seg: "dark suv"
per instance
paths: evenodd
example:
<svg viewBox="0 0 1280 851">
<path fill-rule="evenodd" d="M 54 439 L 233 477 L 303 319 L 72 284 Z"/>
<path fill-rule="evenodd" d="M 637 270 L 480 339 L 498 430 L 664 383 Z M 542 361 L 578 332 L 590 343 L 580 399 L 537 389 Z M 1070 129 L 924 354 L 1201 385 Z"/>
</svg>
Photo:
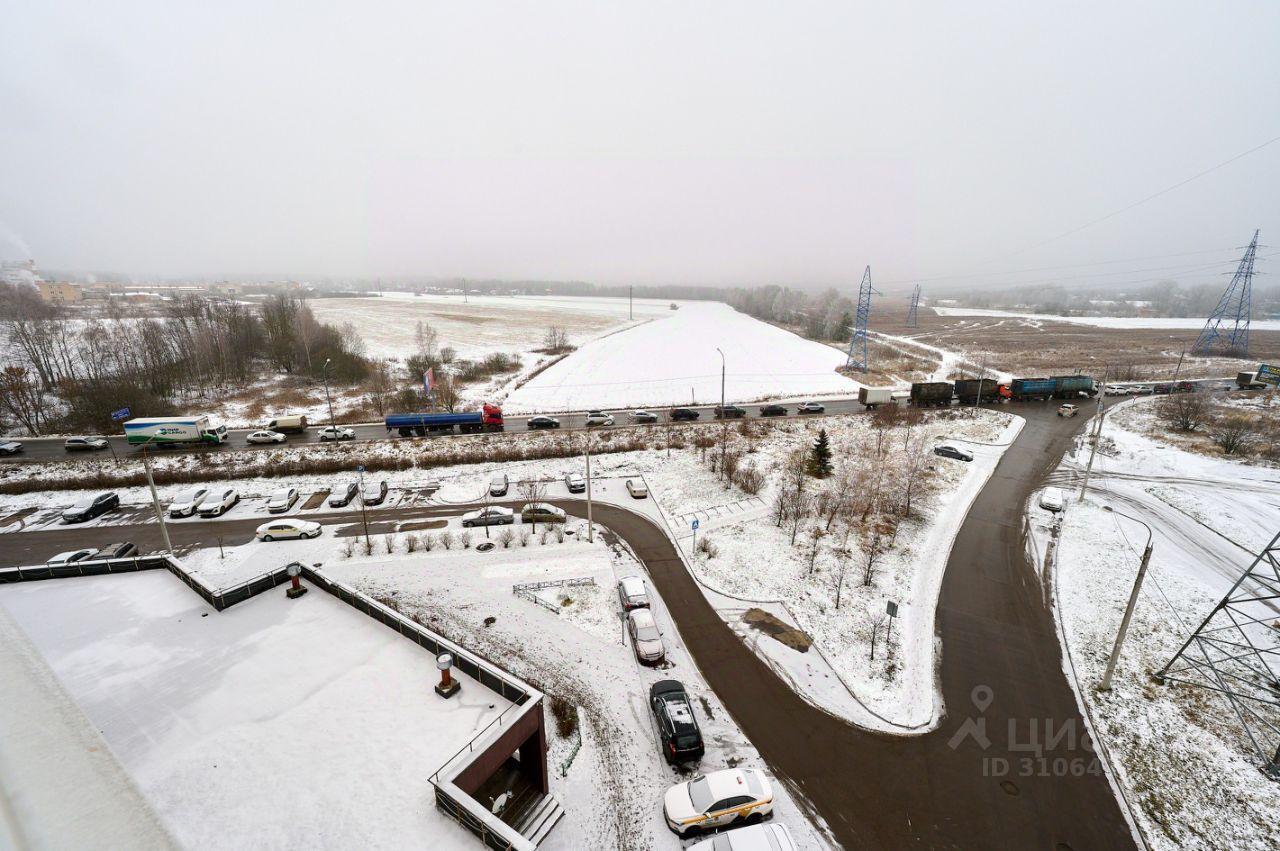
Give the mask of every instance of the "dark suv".
<svg viewBox="0 0 1280 851">
<path fill-rule="evenodd" d="M 699 412 L 689 408 L 675 408 L 670 411 L 670 421 L 689 421 L 698 419 L 700 415 Z"/>
<path fill-rule="evenodd" d="M 704 754 L 704 743 L 694 713 L 692 703 L 680 682 L 673 680 L 663 680 L 652 685 L 650 693 L 650 703 L 657 722 L 663 754 L 669 764 L 675 764 L 699 761 Z"/>
<path fill-rule="evenodd" d="M 118 508 L 120 503 L 118 495 L 112 492 L 105 492 L 89 497 L 85 497 L 63 511 L 61 515 L 63 522 L 70 523 L 83 522 L 94 518 L 108 511 Z"/>
<path fill-rule="evenodd" d="M 721 406 L 716 406 L 714 410 L 714 418 L 719 419 L 725 419 L 740 418 L 746 415 L 746 410 L 736 405 L 725 405 L 722 410 Z"/>
</svg>

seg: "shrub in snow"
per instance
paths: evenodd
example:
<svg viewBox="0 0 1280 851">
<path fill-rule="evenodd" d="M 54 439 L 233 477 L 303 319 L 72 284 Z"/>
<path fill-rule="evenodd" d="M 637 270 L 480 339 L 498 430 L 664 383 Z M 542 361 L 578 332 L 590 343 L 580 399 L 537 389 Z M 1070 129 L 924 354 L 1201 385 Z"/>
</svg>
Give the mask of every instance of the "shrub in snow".
<svg viewBox="0 0 1280 851">
<path fill-rule="evenodd" d="M 464 549 L 470 549 L 472 542 L 472 533 L 469 531 L 463 531 L 460 536 L 460 541 Z"/>
<path fill-rule="evenodd" d="M 426 533 L 421 539 L 422 548 L 426 551 L 431 552 L 436 546 L 438 541 L 436 535 L 432 533 Z"/>
<path fill-rule="evenodd" d="M 373 553 L 374 546 L 371 538 L 366 537 L 360 541 L 360 546 L 363 552 L 367 556 L 371 556 Z"/>
<path fill-rule="evenodd" d="M 540 534 L 539 539 L 541 545 L 546 545 L 551 534 L 551 529 L 544 526 Z"/>
<path fill-rule="evenodd" d="M 503 548 L 509 548 L 515 537 L 515 532 L 509 525 L 500 530 L 497 537 Z"/>
<path fill-rule="evenodd" d="M 560 696 L 552 696 L 550 700 L 550 709 L 555 722 L 557 734 L 562 738 L 567 738 L 573 735 L 578 726 L 578 717 L 577 710 L 573 703 Z"/>
<path fill-rule="evenodd" d="M 354 555 L 355 542 L 355 538 L 346 538 L 340 549 L 340 552 L 344 558 L 350 558 Z"/>
<path fill-rule="evenodd" d="M 396 547 L 396 539 L 394 534 L 386 534 L 383 539 L 385 548 L 388 555 L 394 554 Z"/>
<path fill-rule="evenodd" d="M 564 543 L 565 535 L 563 524 L 555 524 L 553 530 L 557 543 Z"/>
<path fill-rule="evenodd" d="M 719 551 L 717 547 L 712 542 L 708 537 L 705 536 L 698 541 L 697 550 L 706 555 L 707 559 L 711 559 L 715 558 Z"/>
<path fill-rule="evenodd" d="M 762 472 L 749 465 L 743 465 L 737 469 L 736 473 L 732 478 L 733 483 L 743 491 L 752 495 L 758 494 L 765 484 L 765 477 Z"/>
<path fill-rule="evenodd" d="M 531 536 L 530 530 L 522 529 L 519 535 L 519 540 L 522 547 L 527 547 Z"/>
<path fill-rule="evenodd" d="M 447 550 L 451 549 L 455 542 L 455 538 L 453 532 L 447 529 L 440 533 L 439 540 L 442 546 Z"/>
<path fill-rule="evenodd" d="M 414 553 L 421 546 L 421 540 L 417 534 L 409 533 L 405 537 L 405 547 L 407 553 Z"/>
</svg>

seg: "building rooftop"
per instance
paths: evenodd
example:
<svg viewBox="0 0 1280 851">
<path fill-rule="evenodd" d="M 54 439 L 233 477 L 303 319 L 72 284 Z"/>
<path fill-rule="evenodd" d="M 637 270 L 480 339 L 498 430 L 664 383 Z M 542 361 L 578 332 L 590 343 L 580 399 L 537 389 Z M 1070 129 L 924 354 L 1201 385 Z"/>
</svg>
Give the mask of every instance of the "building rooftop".
<svg viewBox="0 0 1280 851">
<path fill-rule="evenodd" d="M 156 570 L 139 573 L 0 586 L 0 605 L 52 669 L 58 683 L 98 730 L 162 823 L 180 844 L 193 847 L 330 846 L 469 847 L 476 841 L 434 807 L 430 775 L 511 704 L 455 670 L 463 691 L 446 701 L 432 692 L 439 675 L 431 653 L 318 589 L 297 600 L 287 600 L 277 588 L 218 613 L 167 571 Z M 75 778 L 64 774 L 55 760 L 37 783 L 63 786 L 68 801 L 75 800 Z"/>
</svg>

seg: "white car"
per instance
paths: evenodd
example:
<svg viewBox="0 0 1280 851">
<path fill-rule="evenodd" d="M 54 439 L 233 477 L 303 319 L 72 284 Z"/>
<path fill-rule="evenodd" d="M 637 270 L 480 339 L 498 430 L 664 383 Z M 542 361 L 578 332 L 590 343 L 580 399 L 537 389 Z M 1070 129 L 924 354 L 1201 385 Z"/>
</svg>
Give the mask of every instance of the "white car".
<svg viewBox="0 0 1280 851">
<path fill-rule="evenodd" d="M 178 518 L 194 516 L 209 493 L 208 488 L 204 487 L 197 487 L 181 493 L 169 506 L 168 513 L 170 517 Z"/>
<path fill-rule="evenodd" d="M 216 517 L 224 514 L 238 503 L 240 498 L 238 492 L 230 487 L 222 490 L 213 492 L 204 499 L 199 509 L 200 517 Z"/>
<path fill-rule="evenodd" d="M 69 437 L 63 443 L 65 451 L 99 450 L 108 448 L 108 443 L 104 438 L 98 437 Z"/>
<path fill-rule="evenodd" d="M 1070 418 L 1076 416 L 1079 411 L 1078 405 L 1068 403 L 1060 406 L 1057 411 L 1057 416 Z"/>
<path fill-rule="evenodd" d="M 665 651 L 660 632 L 650 608 L 636 608 L 629 611 L 627 616 L 628 630 L 632 640 L 633 649 L 638 661 L 644 664 L 658 664 L 665 658 Z"/>
<path fill-rule="evenodd" d="M 771 815 L 773 807 L 773 796 L 770 783 L 761 771 L 754 769 L 727 769 L 709 773 L 671 787 L 664 796 L 664 817 L 669 828 L 681 836 L 735 822 L 757 822 Z"/>
<path fill-rule="evenodd" d="M 586 482 L 583 476 L 577 473 L 566 473 L 564 480 L 567 488 L 570 493 L 579 493 L 586 491 Z"/>
<path fill-rule="evenodd" d="M 299 493 L 297 489 L 293 487 L 288 487 L 277 490 L 270 495 L 267 502 L 267 510 L 272 513 L 282 513 L 290 510 L 299 497 Z"/>
<path fill-rule="evenodd" d="M 1062 490 L 1056 487 L 1048 487 L 1043 490 L 1039 499 L 1039 506 L 1053 512 L 1063 511 L 1065 503 L 1064 496 Z"/>
<path fill-rule="evenodd" d="M 588 427 L 597 426 L 612 426 L 614 423 L 614 418 L 610 413 L 601 411 L 588 411 L 585 422 Z"/>
<path fill-rule="evenodd" d="M 646 485 L 642 480 L 636 479 L 628 479 L 626 482 L 626 488 L 628 492 L 633 498 L 640 499 L 647 497 L 648 493 Z"/>
<path fill-rule="evenodd" d="M 825 406 L 817 402 L 806 401 L 797 406 L 797 411 L 802 414 L 821 413 L 825 413 Z"/>
<path fill-rule="evenodd" d="M 268 430 L 260 430 L 249 433 L 246 438 L 247 443 L 252 444 L 276 444 L 285 442 L 288 437 L 284 434 L 279 432 Z"/>
<path fill-rule="evenodd" d="M 797 851 L 798 847 L 784 824 L 759 824 L 720 833 L 713 837 L 702 840 L 688 847 L 687 851 Z"/>
<path fill-rule="evenodd" d="M 328 426 L 317 430 L 318 439 L 322 441 L 329 440 L 347 440 L 356 438 L 354 430 L 348 427 L 334 426 Z"/>
<path fill-rule="evenodd" d="M 49 566 L 60 566 L 77 562 L 88 558 L 94 554 L 96 550 L 92 548 L 87 548 L 59 553 L 51 558 L 45 563 Z"/>
<path fill-rule="evenodd" d="M 461 526 L 466 527 L 498 525 L 509 525 L 514 523 L 515 515 L 512 509 L 500 506 L 493 506 L 463 514 Z"/>
<path fill-rule="evenodd" d="M 639 608 L 650 608 L 650 603 L 646 585 L 643 578 L 639 576 L 633 575 L 622 578 L 618 583 L 618 593 L 620 602 L 624 611 L 629 611 Z"/>
<path fill-rule="evenodd" d="M 322 529 L 320 523 L 294 518 L 284 518 L 269 522 L 258 527 L 255 533 L 258 539 L 265 542 L 292 538 L 297 539 L 316 538 L 321 535 Z"/>
<path fill-rule="evenodd" d="M 636 410 L 630 413 L 630 419 L 636 423 L 656 423 L 658 420 L 658 414 L 645 410 Z"/>
</svg>

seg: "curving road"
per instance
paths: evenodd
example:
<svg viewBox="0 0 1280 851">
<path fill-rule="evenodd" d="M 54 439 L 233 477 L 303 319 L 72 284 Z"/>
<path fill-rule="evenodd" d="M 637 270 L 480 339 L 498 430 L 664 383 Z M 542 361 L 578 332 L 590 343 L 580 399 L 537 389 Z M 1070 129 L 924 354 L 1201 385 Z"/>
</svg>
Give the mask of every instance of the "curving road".
<svg viewBox="0 0 1280 851">
<path fill-rule="evenodd" d="M 865 732 L 816 709 L 801 699 L 733 633 L 702 595 L 664 531 L 648 520 L 619 507 L 596 503 L 595 518 L 624 538 L 647 566 L 703 675 L 778 776 L 796 787 L 845 848 L 999 848 L 1061 851 L 1135 847 L 1113 792 L 1081 735 L 1085 727 L 1062 669 L 1057 634 L 1038 578 L 1025 557 L 1021 532 L 1023 507 L 1030 493 L 1056 465 L 1085 418 L 1062 420 L 1049 405 L 1012 407 L 1028 421 L 974 504 L 956 540 L 941 591 L 937 627 L 942 644 L 940 679 L 947 714 L 935 732 L 907 738 Z M 6 535 L 2 564 L 37 564 L 51 552 L 96 543 L 104 529 L 64 527 Z M 170 533 L 179 548 L 222 535 L 230 542 L 249 537 L 262 518 L 170 525 Z M 397 522 L 454 514 L 470 506 L 435 506 L 379 513 L 378 532 Z M 145 550 L 160 545 L 154 523 L 112 528 Z M 359 513 L 325 515 L 327 521 L 353 520 Z M 582 504 L 560 503 L 578 513 Z"/>
</svg>

